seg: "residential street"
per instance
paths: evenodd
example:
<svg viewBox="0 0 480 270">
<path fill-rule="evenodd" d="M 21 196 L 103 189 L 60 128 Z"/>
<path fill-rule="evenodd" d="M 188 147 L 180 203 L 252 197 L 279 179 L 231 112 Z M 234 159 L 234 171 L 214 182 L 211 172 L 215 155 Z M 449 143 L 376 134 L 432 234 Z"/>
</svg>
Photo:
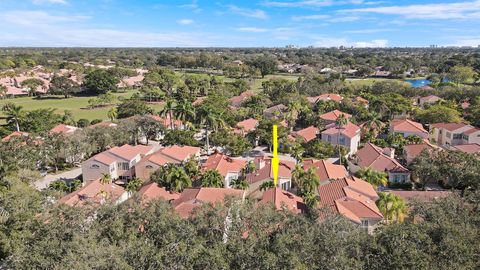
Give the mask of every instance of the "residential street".
<svg viewBox="0 0 480 270">
<path fill-rule="evenodd" d="M 34 183 L 36 188 L 40 190 L 45 188 L 49 186 L 50 183 L 55 181 L 58 180 L 69 180 L 74 179 L 79 176 L 82 172 L 81 168 L 75 168 L 71 170 L 58 174 L 47 174 L 43 179 L 38 181 Z"/>
</svg>

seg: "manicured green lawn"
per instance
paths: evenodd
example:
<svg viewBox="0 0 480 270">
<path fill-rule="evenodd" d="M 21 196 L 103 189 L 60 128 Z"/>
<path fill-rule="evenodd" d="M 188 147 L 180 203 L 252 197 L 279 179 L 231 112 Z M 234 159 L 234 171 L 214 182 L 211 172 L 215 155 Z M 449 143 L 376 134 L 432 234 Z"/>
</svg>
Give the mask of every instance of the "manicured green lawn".
<svg viewBox="0 0 480 270">
<path fill-rule="evenodd" d="M 61 114 L 66 110 L 71 110 L 76 120 L 84 118 L 89 120 L 98 119 L 107 119 L 107 112 L 112 107 L 105 107 L 93 109 L 88 109 L 88 100 L 94 97 L 73 97 L 65 99 L 65 98 L 56 97 L 40 99 L 36 99 L 32 97 L 22 97 L 18 98 L 0 100 L 0 107 L 8 102 L 12 102 L 23 107 L 24 110 L 31 110 L 43 108 L 55 108 L 57 113 Z M 129 91 L 125 93 L 114 93 L 115 96 L 127 98 L 131 97 L 136 91 Z M 149 105 L 157 111 L 161 109 L 164 106 L 161 104 Z"/>
<path fill-rule="evenodd" d="M 347 79 L 345 82 L 348 84 L 356 86 L 366 86 L 374 84 L 375 82 L 386 81 L 394 81 L 403 82 L 403 81 L 399 79 L 395 79 L 377 78 L 368 78 L 366 79 Z M 406 83 L 405 81 L 404 83 Z"/>
</svg>

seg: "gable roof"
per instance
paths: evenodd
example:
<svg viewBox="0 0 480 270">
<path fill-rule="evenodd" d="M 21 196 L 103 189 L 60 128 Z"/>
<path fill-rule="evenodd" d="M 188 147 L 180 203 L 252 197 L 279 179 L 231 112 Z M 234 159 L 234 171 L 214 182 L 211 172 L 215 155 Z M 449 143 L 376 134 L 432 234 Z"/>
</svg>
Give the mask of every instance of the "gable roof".
<svg viewBox="0 0 480 270">
<path fill-rule="evenodd" d="M 332 163 L 330 163 L 324 160 L 304 160 L 303 165 L 304 169 L 307 170 L 314 167 L 316 173 L 318 176 L 321 182 L 327 181 L 333 179 L 337 179 L 345 177 L 349 175 L 345 167 L 341 165 L 337 165 Z"/>
<path fill-rule="evenodd" d="M 104 121 L 88 126 L 88 128 L 94 128 L 102 126 L 105 127 L 115 127 L 119 126 L 115 123 L 108 121 Z"/>
<path fill-rule="evenodd" d="M 283 210 L 283 207 L 295 213 L 301 213 L 306 211 L 307 207 L 304 202 L 302 198 L 291 193 L 287 191 L 282 190 L 281 188 L 276 187 L 268 189 L 264 192 L 260 203 L 264 203 L 266 204 L 270 203 L 274 205 L 277 210 Z"/>
<path fill-rule="evenodd" d="M 261 181 L 269 179 L 273 179 L 273 173 L 271 163 L 271 157 L 263 156 L 265 157 L 259 157 L 254 160 L 257 169 L 253 172 L 246 175 L 246 180 L 251 184 Z M 292 175 L 292 171 L 294 170 L 295 166 L 295 162 L 284 160 L 280 160 L 279 164 L 278 173 L 278 178 L 285 178 L 290 179 Z"/>
<path fill-rule="evenodd" d="M 16 137 L 20 137 L 24 138 L 29 136 L 29 133 L 25 132 L 21 132 L 15 131 L 0 140 L 3 142 L 7 142 L 11 140 L 11 139 Z"/>
<path fill-rule="evenodd" d="M 174 145 L 160 149 L 160 153 L 172 159 L 179 161 L 183 161 L 187 159 L 200 153 L 200 148 L 198 147 L 183 145 L 185 146 Z"/>
<path fill-rule="evenodd" d="M 233 159 L 223 154 L 216 152 L 208 157 L 206 161 L 202 166 L 202 171 L 213 170 L 217 170 L 224 178 L 229 173 L 238 173 L 244 168 L 246 164 L 246 160 L 237 159 Z"/>
<path fill-rule="evenodd" d="M 438 149 L 438 147 L 426 142 L 419 144 L 412 144 L 404 146 L 403 149 L 405 153 L 406 154 L 413 159 L 414 158 L 416 157 L 425 149 L 431 150 Z"/>
<path fill-rule="evenodd" d="M 470 126 L 470 125 L 463 123 L 436 123 L 431 125 L 432 128 L 445 129 L 449 131 L 454 131 L 465 127 Z M 473 128 L 472 125 L 471 127 Z"/>
<path fill-rule="evenodd" d="M 122 187 L 113 183 L 105 184 L 101 184 L 99 180 L 95 180 L 90 182 L 83 187 L 61 198 L 58 202 L 64 204 L 72 206 L 81 206 L 87 203 L 102 204 L 105 200 L 110 200 L 114 201 L 118 199 L 125 193 L 125 189 Z M 102 191 L 106 193 L 106 197 L 107 198 L 103 197 Z"/>
<path fill-rule="evenodd" d="M 383 149 L 369 142 L 361 149 L 356 153 L 357 159 L 357 164 L 362 168 L 367 167 L 381 172 L 397 170 L 403 170 L 407 171 L 398 161 L 385 154 Z"/>
<path fill-rule="evenodd" d="M 429 134 L 427 133 L 429 132 L 424 129 L 422 124 L 408 119 L 394 119 L 390 124 L 391 129 L 395 132 L 408 132 L 415 133 L 419 132 Z"/>
<path fill-rule="evenodd" d="M 328 121 L 336 121 L 339 116 L 343 114 L 344 115 L 346 119 L 348 119 L 352 117 L 352 115 L 342 112 L 338 110 L 335 110 L 328 112 L 321 115 L 320 116 L 321 119 Z"/>
<path fill-rule="evenodd" d="M 250 91 L 247 91 L 242 93 L 238 96 L 235 96 L 229 99 L 230 103 L 231 106 L 236 108 L 241 107 L 242 103 L 249 97 L 253 96 L 254 94 L 254 93 Z"/>
<path fill-rule="evenodd" d="M 50 130 L 50 133 L 63 134 L 69 134 L 73 133 L 80 128 L 68 125 L 63 124 L 59 124 Z"/>
<path fill-rule="evenodd" d="M 288 110 L 288 107 L 282 104 L 278 104 L 278 105 L 273 106 L 266 109 L 263 112 L 265 116 L 270 117 L 275 116 L 275 115 L 277 112 L 281 114 Z"/>
<path fill-rule="evenodd" d="M 480 144 L 474 143 L 472 144 L 468 144 L 458 145 L 452 146 L 452 150 L 454 150 L 461 151 L 461 152 L 473 154 L 474 153 L 480 153 Z"/>
<path fill-rule="evenodd" d="M 351 138 L 355 137 L 360 131 L 360 127 L 350 122 L 347 123 L 347 124 L 342 127 L 337 126 L 335 125 L 332 127 L 322 132 L 322 134 L 335 135 L 337 135 L 339 132 L 346 137 Z"/>
<path fill-rule="evenodd" d="M 292 136 L 296 138 L 300 137 L 306 142 L 308 142 L 314 139 L 316 139 L 320 131 L 319 129 L 313 126 L 309 126 L 309 127 L 302 129 L 292 133 Z"/>
<path fill-rule="evenodd" d="M 157 183 L 153 182 L 142 187 L 138 192 L 143 203 L 158 199 L 162 199 L 168 201 L 174 200 L 179 198 L 180 194 L 179 193 L 171 192 L 167 191 L 164 187 L 160 187 Z"/>
<path fill-rule="evenodd" d="M 121 158 L 125 160 L 131 161 L 133 159 L 138 155 L 147 155 L 150 151 L 154 150 L 152 146 L 148 146 L 140 145 L 133 146 L 126 144 L 120 147 L 114 147 L 106 151 L 108 153 Z"/>
<path fill-rule="evenodd" d="M 352 176 L 349 176 L 318 187 L 318 192 L 320 199 L 319 207 L 332 207 L 335 211 L 356 223 L 360 224 L 362 219 L 382 219 L 383 216 L 374 202 L 379 198 L 373 187 L 367 182 Z"/>
<path fill-rule="evenodd" d="M 244 120 L 237 123 L 236 126 L 246 132 L 249 132 L 253 130 L 258 126 L 259 122 L 259 121 L 253 118 L 249 118 L 249 119 Z"/>
</svg>

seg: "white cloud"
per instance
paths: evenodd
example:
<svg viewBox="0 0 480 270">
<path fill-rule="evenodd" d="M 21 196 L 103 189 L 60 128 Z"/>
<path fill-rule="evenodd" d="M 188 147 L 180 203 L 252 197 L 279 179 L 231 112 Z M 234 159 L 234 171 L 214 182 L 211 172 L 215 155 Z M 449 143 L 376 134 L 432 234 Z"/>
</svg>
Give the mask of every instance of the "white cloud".
<svg viewBox="0 0 480 270">
<path fill-rule="evenodd" d="M 315 15 L 311 15 L 299 16 L 294 16 L 293 15 L 292 20 L 296 21 L 309 20 L 322 20 L 330 18 L 330 16 L 328 15 L 319 14 Z"/>
<path fill-rule="evenodd" d="M 251 27 L 238 27 L 240 28 L 236 28 L 236 30 L 242 32 L 259 33 L 267 32 L 269 30 L 265 28 Z"/>
<path fill-rule="evenodd" d="M 262 19 L 266 19 L 269 17 L 268 16 L 265 11 L 258 9 L 253 9 L 241 8 L 237 6 L 233 5 L 227 5 L 228 10 L 231 12 L 242 16 L 255 18 Z"/>
<path fill-rule="evenodd" d="M 193 10 L 194 12 L 198 12 L 202 11 L 202 10 L 198 4 L 197 0 L 193 0 L 190 4 L 184 4 L 179 6 L 179 7 Z"/>
<path fill-rule="evenodd" d="M 178 20 L 177 23 L 181 25 L 189 25 L 194 24 L 194 20 L 188 19 L 180 19 L 182 20 Z"/>
<path fill-rule="evenodd" d="M 335 17 L 328 20 L 330 22 L 334 23 L 347 22 L 351 22 L 356 21 L 360 19 L 360 17 L 354 16 L 346 16 L 344 17 Z"/>
<path fill-rule="evenodd" d="M 283 7 L 287 8 L 298 7 L 322 7 L 335 5 L 354 4 L 359 4 L 363 3 L 363 0 L 346 0 L 342 1 L 334 0 L 316 0 L 290 1 L 292 0 L 284 1 L 274 1 L 268 0 L 263 2 L 263 5 L 271 7 Z"/>
<path fill-rule="evenodd" d="M 471 2 L 446 3 L 432 4 L 421 4 L 401 6 L 386 6 L 366 8 L 344 10 L 341 12 L 368 13 L 372 13 L 392 15 L 397 15 L 412 19 L 480 19 L 480 0 Z"/>
<path fill-rule="evenodd" d="M 52 24 L 68 22 L 72 22 L 84 20 L 88 19 L 91 17 L 80 15 L 52 15 L 46 12 L 42 11 L 20 10 L 18 11 L 11 11 L 5 12 L 0 14 L 0 19 L 8 23 L 17 25 L 26 26 L 35 26 Z"/>
<path fill-rule="evenodd" d="M 343 46 L 348 47 L 365 48 L 369 47 L 374 48 L 388 47 L 388 42 L 389 41 L 381 39 L 383 40 L 359 41 L 350 41 L 345 38 L 320 37 L 313 37 L 314 41 L 315 39 L 314 46 L 319 47 L 336 47 Z"/>
<path fill-rule="evenodd" d="M 32 3 L 37 5 L 46 4 L 67 4 L 67 1 L 63 0 L 32 0 Z"/>
</svg>

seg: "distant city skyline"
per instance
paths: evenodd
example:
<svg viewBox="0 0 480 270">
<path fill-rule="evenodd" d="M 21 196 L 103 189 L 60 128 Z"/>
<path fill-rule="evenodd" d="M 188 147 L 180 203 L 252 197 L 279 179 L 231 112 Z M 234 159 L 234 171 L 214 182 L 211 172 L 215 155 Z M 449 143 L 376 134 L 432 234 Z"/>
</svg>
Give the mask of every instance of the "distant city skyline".
<svg viewBox="0 0 480 270">
<path fill-rule="evenodd" d="M 211 1 L 203 0 L 171 1 L 153 1 L 141 0 L 131 1 L 109 0 L 1 0 L 0 5 L 0 46 L 37 47 L 284 47 L 288 45 L 323 47 L 427 47 L 431 45 L 442 46 L 470 46 L 477 47 L 480 43 L 480 1 L 421 0 L 417 1 L 335 0 L 249 0 Z"/>
</svg>

